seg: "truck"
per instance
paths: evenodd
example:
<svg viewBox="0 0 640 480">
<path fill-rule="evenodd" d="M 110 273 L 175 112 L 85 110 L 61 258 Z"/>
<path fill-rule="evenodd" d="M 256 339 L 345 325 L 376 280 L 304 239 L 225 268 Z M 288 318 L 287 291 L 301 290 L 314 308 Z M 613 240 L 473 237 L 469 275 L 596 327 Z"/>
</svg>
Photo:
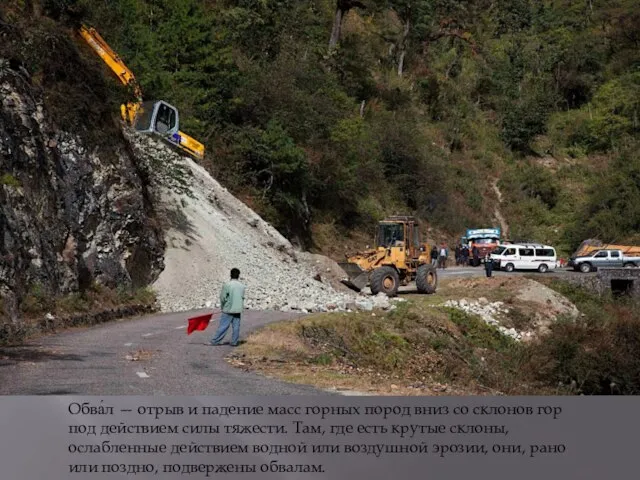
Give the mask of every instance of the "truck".
<svg viewBox="0 0 640 480">
<path fill-rule="evenodd" d="M 640 256 L 630 256 L 626 254 L 620 249 L 599 249 L 587 253 L 583 255 L 571 258 L 568 265 L 575 270 L 584 273 L 595 271 L 599 268 L 629 268 L 640 267 Z"/>
<path fill-rule="evenodd" d="M 501 234 L 501 230 L 498 226 L 493 228 L 473 229 L 467 229 L 465 236 L 461 238 L 461 244 L 469 247 L 470 253 L 473 249 L 476 246 L 479 252 L 479 257 L 481 258 L 490 253 L 497 247 L 500 245 Z"/>
<path fill-rule="evenodd" d="M 594 251 L 603 249 L 614 250 L 621 250 L 626 256 L 635 257 L 640 257 L 640 246 L 606 244 L 596 239 L 589 239 L 582 242 L 581 244 L 571 257 L 572 258 L 586 256 Z"/>
</svg>

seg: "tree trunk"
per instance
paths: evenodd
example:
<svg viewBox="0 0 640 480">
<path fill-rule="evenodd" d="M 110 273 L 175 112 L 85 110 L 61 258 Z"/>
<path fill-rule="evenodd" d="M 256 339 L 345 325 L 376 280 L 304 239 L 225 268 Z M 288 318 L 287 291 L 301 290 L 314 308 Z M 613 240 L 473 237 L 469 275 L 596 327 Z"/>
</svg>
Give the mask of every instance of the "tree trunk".
<svg viewBox="0 0 640 480">
<path fill-rule="evenodd" d="M 342 23 L 346 14 L 353 8 L 360 8 L 365 9 L 367 6 L 358 0 L 336 0 L 336 7 L 333 26 L 328 49 L 333 50 L 340 40 Z"/>
<path fill-rule="evenodd" d="M 340 38 L 342 22 L 345 12 L 341 7 L 338 1 L 335 14 L 333 26 L 330 39 L 329 45 L 329 49 L 332 50 L 335 48 Z"/>
<path fill-rule="evenodd" d="M 406 44 L 410 29 L 410 22 L 407 18 L 406 24 L 405 22 L 403 33 L 399 43 L 398 71 L 397 72 L 399 77 L 401 77 L 403 73 L 404 61 L 406 54 Z"/>
</svg>

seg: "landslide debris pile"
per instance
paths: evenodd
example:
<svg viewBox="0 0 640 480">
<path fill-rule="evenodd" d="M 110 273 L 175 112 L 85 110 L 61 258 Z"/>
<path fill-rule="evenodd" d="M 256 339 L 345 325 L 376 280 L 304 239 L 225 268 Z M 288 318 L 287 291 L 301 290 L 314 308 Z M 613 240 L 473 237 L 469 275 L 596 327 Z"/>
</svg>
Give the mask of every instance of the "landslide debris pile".
<svg viewBox="0 0 640 480">
<path fill-rule="evenodd" d="M 506 302 L 498 301 L 491 301 L 483 296 L 476 299 L 452 299 L 445 302 L 441 306 L 453 308 L 478 316 L 486 323 L 496 328 L 503 334 L 512 338 L 517 341 L 527 341 L 549 332 L 549 327 L 560 318 L 575 320 L 581 313 L 575 305 L 565 297 L 539 282 L 530 279 L 511 277 L 509 281 L 495 286 L 486 293 L 502 296 Z M 450 285 L 450 288 L 471 289 L 488 286 L 484 278 L 459 280 Z"/>
<path fill-rule="evenodd" d="M 295 310 L 306 312 L 370 308 L 369 303 L 353 292 L 337 288 L 330 280 L 326 262 L 320 262 L 313 256 L 297 252 L 286 238 L 211 177 L 207 171 L 192 160 L 178 154 L 168 147 L 151 138 L 135 136 L 129 133 L 129 137 L 139 159 L 149 167 L 161 206 L 157 205 L 165 222 L 166 239 L 165 268 L 153 286 L 163 311 L 180 311 L 217 306 L 220 287 L 228 279 L 231 268 L 240 268 L 241 279 L 247 286 L 246 307 L 250 309 Z M 376 307 L 389 307 L 389 302 L 376 299 Z"/>
</svg>

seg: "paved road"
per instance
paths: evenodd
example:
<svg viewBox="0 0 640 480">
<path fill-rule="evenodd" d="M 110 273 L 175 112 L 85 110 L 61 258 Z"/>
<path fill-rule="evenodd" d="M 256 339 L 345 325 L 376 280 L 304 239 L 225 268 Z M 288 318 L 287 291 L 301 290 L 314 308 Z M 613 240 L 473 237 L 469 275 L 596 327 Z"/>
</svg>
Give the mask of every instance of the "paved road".
<svg viewBox="0 0 640 480">
<path fill-rule="evenodd" d="M 507 272 L 494 270 L 492 274 L 495 277 L 523 276 L 525 275 L 560 278 L 568 278 L 572 276 L 578 276 L 582 277 L 595 275 L 595 273 L 589 273 L 585 274 L 564 268 L 566 269 L 556 269 L 543 274 L 533 271 L 517 271 L 509 273 Z M 477 267 L 450 267 L 437 270 L 438 280 L 445 279 L 450 279 L 460 277 L 484 277 L 486 274 L 483 266 Z M 417 293 L 414 283 L 399 289 L 399 293 Z"/>
<path fill-rule="evenodd" d="M 227 345 L 215 347 L 203 345 L 213 333 L 212 325 L 205 331 L 186 335 L 186 318 L 199 312 L 157 315 L 108 323 L 100 326 L 57 334 L 41 338 L 24 347 L 0 350 L 0 394 L 5 395 L 252 395 L 314 395 L 331 393 L 270 379 L 229 366 L 223 359 L 233 348 Z M 294 319 L 298 315 L 279 312 L 247 312 L 243 321 L 243 334 L 275 320 Z M 131 361 L 125 356 L 138 350 L 151 351 L 149 360 Z"/>
<path fill-rule="evenodd" d="M 493 276 L 512 276 L 531 275 L 550 276 L 559 277 L 593 275 L 592 273 L 584 274 L 580 272 L 576 272 L 570 269 L 562 268 L 563 269 L 558 269 L 542 274 L 534 270 L 522 270 L 509 273 L 504 271 L 493 270 Z M 450 267 L 443 269 L 438 268 L 437 270 L 439 277 L 462 276 L 466 276 L 470 277 L 477 276 L 485 276 L 484 265 L 477 267 Z"/>
<path fill-rule="evenodd" d="M 113 322 L 99 326 L 42 337 L 21 348 L 0 349 L 0 395 L 24 394 L 29 395 L 222 395 L 266 394 L 303 395 L 331 394 L 308 387 L 281 382 L 231 367 L 222 358 L 232 350 L 229 346 L 212 347 L 204 345 L 213 332 L 211 326 L 207 332 L 194 332 L 191 336 L 186 336 L 186 319 L 201 311 L 187 313 L 156 315 Z M 299 318 L 297 314 L 278 312 L 247 312 L 243 321 L 242 330 L 244 334 L 273 321 Z M 457 276 L 483 276 L 483 268 L 450 268 L 438 271 L 440 278 L 453 278 Z M 128 360 L 127 355 L 139 350 L 150 352 L 150 358 L 139 361 Z M 400 293 L 410 293 L 416 289 L 409 286 L 402 289 Z M 512 275 L 504 272 L 495 272 L 495 276 Z M 553 275 L 571 275 L 573 272 L 561 272 Z"/>
</svg>

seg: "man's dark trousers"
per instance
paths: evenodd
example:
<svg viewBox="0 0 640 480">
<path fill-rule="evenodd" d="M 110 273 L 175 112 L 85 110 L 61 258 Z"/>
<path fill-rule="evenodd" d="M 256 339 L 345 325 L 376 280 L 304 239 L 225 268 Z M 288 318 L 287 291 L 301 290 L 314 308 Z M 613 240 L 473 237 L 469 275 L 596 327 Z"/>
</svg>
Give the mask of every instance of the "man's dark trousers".
<svg viewBox="0 0 640 480">
<path fill-rule="evenodd" d="M 493 266 L 493 262 L 491 261 L 489 261 L 485 263 L 486 276 L 489 277 L 493 276 L 492 275 Z"/>
</svg>

